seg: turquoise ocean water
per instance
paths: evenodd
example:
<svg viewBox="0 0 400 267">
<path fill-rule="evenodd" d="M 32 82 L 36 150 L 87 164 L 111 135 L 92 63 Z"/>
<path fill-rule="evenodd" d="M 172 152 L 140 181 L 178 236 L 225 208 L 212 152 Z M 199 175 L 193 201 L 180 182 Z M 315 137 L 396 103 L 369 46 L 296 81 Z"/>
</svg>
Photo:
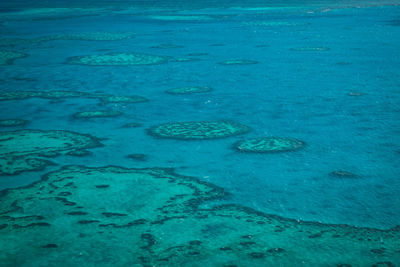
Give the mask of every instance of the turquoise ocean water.
<svg viewBox="0 0 400 267">
<path fill-rule="evenodd" d="M 400 220 L 400 130 L 399 126 L 400 98 L 400 2 L 285 2 L 236 2 L 187 3 L 167 2 L 50 2 L 18 1 L 0 4 L 0 75 L 0 120 L 21 119 L 30 121 L 23 126 L 0 126 L 3 135 L 0 139 L 1 176 L 0 237 L 0 266 L 46 266 L 82 264 L 94 266 L 400 266 L 399 224 Z M 170 224 L 166 229 L 157 228 L 155 221 L 119 232 L 119 228 L 97 231 L 103 221 L 94 211 L 104 203 L 105 210 L 110 200 L 126 216 L 135 216 L 135 209 L 125 197 L 129 195 L 141 204 L 140 209 L 151 209 L 173 185 L 155 186 L 149 182 L 138 182 L 140 186 L 129 187 L 112 171 L 110 184 L 121 187 L 110 194 L 84 191 L 78 185 L 64 198 L 69 201 L 96 204 L 85 206 L 85 222 L 76 227 L 73 220 L 66 224 L 68 212 L 50 202 L 63 195 L 52 196 L 53 192 L 41 193 L 30 184 L 48 186 L 48 175 L 68 165 L 100 168 L 111 165 L 127 168 L 173 168 L 175 176 L 192 177 L 227 191 L 227 196 L 201 202 L 201 213 L 210 219 L 208 211 L 222 204 L 232 204 L 295 223 L 311 228 L 300 232 L 321 233 L 322 239 L 301 240 L 294 234 L 268 241 L 270 232 L 244 225 L 233 230 L 229 225 L 242 224 L 216 220 L 203 227 L 199 236 L 188 229 L 202 225 L 201 219 L 194 217 L 187 228 L 174 221 L 174 216 L 155 214 Z M 246 133 L 217 138 L 188 140 L 155 136 L 150 131 L 163 123 L 218 121 L 226 120 L 248 126 L 250 130 Z M 30 136 L 33 129 L 46 134 L 56 129 L 98 137 L 103 146 L 87 149 L 92 153 L 79 157 L 67 155 L 44 136 Z M 238 141 L 261 137 L 282 137 L 300 139 L 305 145 L 299 150 L 277 153 L 248 153 L 238 151 L 234 146 Z M 134 62 L 128 65 L 115 61 L 97 66 L 71 63 L 71 58 L 89 55 L 113 55 L 117 53 L 132 53 L 148 56 L 161 56 L 162 62 L 151 64 Z M 13 162 L 34 157 L 49 160 L 54 163 L 34 170 L 22 169 L 12 174 Z M 251 250 L 233 237 L 230 231 L 242 233 L 244 228 L 251 229 L 260 236 L 255 249 Z M 141 95 L 149 101 L 136 103 L 98 101 L 104 94 L 116 96 Z M 75 118 L 75 112 L 111 110 L 122 112 L 120 116 L 99 118 Z M 211 91 L 189 94 L 168 94 L 167 90 L 185 87 L 211 87 Z M 88 94 L 75 97 L 38 97 L 34 94 L 53 91 L 72 91 Z M 175 247 L 183 246 L 185 238 L 203 245 L 197 251 L 168 253 Z M 325 234 L 348 228 L 345 246 Z M 130 234 L 147 244 L 137 247 L 119 239 Z M 49 227 L 36 226 L 23 216 L 42 216 Z M 231 254 L 225 256 L 226 247 L 210 248 L 225 238 L 231 240 Z M 29 91 L 26 98 L 3 98 L 11 92 L 20 93 Z M 194 212 L 182 207 L 179 214 L 188 219 Z M 305 257 L 288 243 L 296 244 L 309 253 Z M 220 64 L 230 60 L 240 60 L 254 64 Z M 12 141 L 24 129 L 26 141 Z M 46 149 L 63 155 L 40 155 Z M 161 239 L 165 233 L 172 236 L 167 245 Z M 10 51 L 22 54 L 14 58 L 7 58 Z M 83 181 L 96 185 L 96 177 Z M 224 213 L 224 219 L 241 215 Z M 140 123 L 135 127 L 123 127 L 128 123 Z M 132 179 L 141 181 L 140 175 L 134 174 Z M 314 225 L 331 230 L 315 230 Z M 349 248 L 354 254 L 346 255 Z M 109 257 L 96 257 L 110 253 Z"/>
</svg>

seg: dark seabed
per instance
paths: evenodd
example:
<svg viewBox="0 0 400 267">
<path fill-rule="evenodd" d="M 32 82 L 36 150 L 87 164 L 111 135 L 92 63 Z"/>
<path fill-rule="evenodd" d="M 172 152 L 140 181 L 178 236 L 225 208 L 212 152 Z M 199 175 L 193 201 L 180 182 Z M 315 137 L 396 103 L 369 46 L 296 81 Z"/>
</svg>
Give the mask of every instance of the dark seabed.
<svg viewBox="0 0 400 267">
<path fill-rule="evenodd" d="M 0 2 L 0 266 L 385 266 L 400 266 L 400 1 L 284 1 L 130 1 L 18 1 Z"/>
</svg>

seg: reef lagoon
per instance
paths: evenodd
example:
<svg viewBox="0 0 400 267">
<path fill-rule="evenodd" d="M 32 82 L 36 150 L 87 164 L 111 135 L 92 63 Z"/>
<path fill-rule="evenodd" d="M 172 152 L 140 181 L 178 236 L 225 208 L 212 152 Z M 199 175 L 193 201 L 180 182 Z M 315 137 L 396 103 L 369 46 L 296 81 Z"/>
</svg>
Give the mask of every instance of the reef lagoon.
<svg viewBox="0 0 400 267">
<path fill-rule="evenodd" d="M 231 1 L 67 1 L 63 0 L 45 1 L 18 0 L 0 2 L 0 266 L 209 266 L 213 267 L 288 266 L 400 266 L 400 19 L 400 1 Z"/>
</svg>

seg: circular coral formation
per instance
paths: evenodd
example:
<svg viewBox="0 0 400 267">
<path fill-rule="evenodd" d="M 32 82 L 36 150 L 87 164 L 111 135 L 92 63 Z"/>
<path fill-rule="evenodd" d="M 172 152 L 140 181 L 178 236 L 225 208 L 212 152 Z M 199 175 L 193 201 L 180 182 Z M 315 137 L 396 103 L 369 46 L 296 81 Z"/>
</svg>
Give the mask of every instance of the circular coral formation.
<svg viewBox="0 0 400 267">
<path fill-rule="evenodd" d="M 111 54 L 97 55 L 91 55 L 71 57 L 67 60 L 68 65 L 69 64 L 87 65 L 94 66 L 116 66 L 139 65 L 151 65 L 167 63 L 169 58 L 169 57 L 153 55 L 146 54 L 130 53 L 109 53 Z"/>
<path fill-rule="evenodd" d="M 149 134 L 157 137 L 188 140 L 193 139 L 210 139 L 227 137 L 246 133 L 250 130 L 247 126 L 231 121 L 200 121 L 198 122 L 181 122 L 167 123 L 152 127 L 148 130 Z"/>
<path fill-rule="evenodd" d="M 278 152 L 293 151 L 302 148 L 305 144 L 304 142 L 296 139 L 291 138 L 275 137 L 266 137 L 264 138 L 257 138 L 244 140 L 237 142 L 234 146 L 237 150 L 245 152 L 255 152 L 259 153 Z"/>
<path fill-rule="evenodd" d="M 166 91 L 166 93 L 173 94 L 187 94 L 198 93 L 209 92 L 213 90 L 211 87 L 200 87 L 196 86 L 198 87 L 184 87 L 171 89 Z"/>
<path fill-rule="evenodd" d="M 240 266 L 320 266 L 322 258 L 324 266 L 371 266 L 391 261 L 387 266 L 397 266 L 400 262 L 397 256 L 400 243 L 400 232 L 395 228 L 384 230 L 300 221 L 263 213 L 243 206 L 231 204 L 215 206 L 211 204 L 226 197 L 227 193 L 221 188 L 193 177 L 183 176 L 163 168 L 130 169 L 114 166 L 102 167 L 69 166 L 44 175 L 41 180 L 29 186 L 5 191 L 0 197 L 0 251 L 8 252 L 0 254 L 0 259 L 3 266 L 75 266 L 77 261 L 89 266 L 103 265 L 108 266 L 119 264 L 123 266 L 186 266 L 194 262 L 203 263 L 207 266 L 229 266 L 240 262 Z M 49 257 L 50 250 L 57 257 Z M 82 251 L 81 257 L 75 256 Z"/>
<path fill-rule="evenodd" d="M 67 153 L 100 146 L 101 145 L 97 139 L 93 136 L 66 131 L 51 131 L 29 130 L 19 130 L 21 131 L 4 132 L 0 132 L 0 175 L 11 175 L 30 170 L 39 170 L 52 163 L 49 161 L 41 159 L 40 157 L 55 157 L 62 153 Z"/>
<path fill-rule="evenodd" d="M 10 127 L 21 126 L 25 125 L 29 122 L 28 120 L 18 119 L 6 119 L 4 120 L 0 120 L 0 127 Z"/>
<path fill-rule="evenodd" d="M 119 116 L 123 114 L 122 112 L 113 110 L 97 110 L 93 111 L 90 111 L 78 112 L 74 114 L 73 115 L 74 118 L 95 118 L 114 117 Z"/>
<path fill-rule="evenodd" d="M 17 52 L 9 51 L 0 51 L 0 65 L 11 65 L 15 59 L 23 58 L 29 56 L 26 54 Z"/>
<path fill-rule="evenodd" d="M 248 65 L 257 64 L 260 62 L 252 60 L 238 59 L 234 59 L 232 60 L 228 60 L 220 62 L 217 64 L 224 65 Z"/>
</svg>

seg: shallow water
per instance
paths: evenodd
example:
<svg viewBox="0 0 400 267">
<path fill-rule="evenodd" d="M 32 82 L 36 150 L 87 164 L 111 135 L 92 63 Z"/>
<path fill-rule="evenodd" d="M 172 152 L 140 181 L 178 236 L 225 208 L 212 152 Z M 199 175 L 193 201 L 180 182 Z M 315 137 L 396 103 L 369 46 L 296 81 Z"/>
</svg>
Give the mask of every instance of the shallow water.
<svg viewBox="0 0 400 267">
<path fill-rule="evenodd" d="M 0 180 L 0 189 L 19 188 L 40 180 L 41 176 L 67 165 L 94 167 L 113 165 L 128 168 L 172 167 L 179 175 L 186 175 L 225 189 L 230 195 L 202 203 L 202 207 L 207 209 L 222 204 L 237 204 L 265 213 L 302 221 L 322 223 L 328 225 L 346 225 L 384 230 L 398 226 L 400 221 L 399 118 L 400 28 L 397 22 L 400 9 L 396 0 L 387 5 L 372 3 L 341 3 L 316 2 L 307 6 L 292 2 L 283 7 L 276 4 L 259 7 L 258 3 L 203 6 L 199 9 L 198 3 L 180 10 L 172 2 L 161 5 L 114 5 L 85 3 L 85 8 L 77 10 L 74 3 L 64 9 L 35 9 L 27 2 L 30 9 L 18 9 L 0 13 L 1 51 L 14 51 L 25 55 L 0 66 L 0 93 L 11 91 L 77 91 L 92 95 L 52 99 L 35 97 L 0 101 L 0 119 L 24 119 L 30 122 L 22 126 L 0 128 L 2 132 L 26 129 L 45 130 L 65 130 L 96 136 L 104 146 L 89 149 L 91 154 L 81 157 L 66 155 L 47 158 L 58 165 L 50 165 L 41 170 L 26 171 L 13 175 L 3 174 Z M 216 139 L 190 140 L 159 138 L 149 134 L 149 129 L 162 123 L 229 120 L 251 127 L 250 132 Z M 306 146 L 295 151 L 272 153 L 244 153 L 234 148 L 235 142 L 246 139 L 271 136 L 293 138 L 303 141 Z M 132 53 L 161 56 L 158 64 L 113 66 L 97 61 L 98 66 L 72 63 L 71 57 L 102 55 L 110 53 Z M 188 261 L 150 262 L 157 266 L 195 266 L 193 262 L 209 261 L 211 266 L 224 266 L 223 261 L 215 259 L 213 254 Z M 150 101 L 137 103 L 106 103 L 93 94 L 107 94 L 119 96 L 139 95 Z M 120 117 L 77 119 L 74 113 L 95 110 L 114 110 L 122 112 Z M 288 252 L 287 259 L 295 258 L 298 265 L 333 265 L 316 252 L 310 252 L 312 261 L 304 263 Z M 374 253 L 375 263 L 382 262 L 400 263 L 400 256 L 398 252 Z M 12 251 L 4 258 L 7 265 L 37 266 L 44 262 L 41 256 L 31 262 L 11 260 L 16 255 Z M 183 87 L 211 87 L 211 91 L 187 94 L 170 94 L 165 91 Z M 18 246 L 11 223 L 1 230 L 0 234 Z M 15 146 L 2 147 L 1 156 L 15 160 Z M 355 266 L 366 266 L 361 252 L 346 262 Z M 131 261 L 115 261 L 122 264 L 150 264 L 134 257 Z M 263 264 L 287 266 L 290 262 L 280 259 Z M 115 40 L 104 40 L 104 34 L 124 34 Z M 396 240 L 388 240 L 387 251 L 399 245 Z M 354 240 L 353 250 L 369 247 Z M 243 60 L 245 64 L 220 64 L 229 60 Z M 230 264 L 249 266 L 247 261 L 233 260 Z M 154 228 L 152 234 L 157 239 L 162 229 Z M 107 265 L 113 262 L 103 258 L 97 264 Z M 122 125 L 138 122 L 138 127 L 128 128 Z M 144 154 L 136 158 L 126 158 L 128 154 Z M 130 188 L 132 195 L 141 194 L 134 188 Z M 67 255 L 56 250 L 52 256 Z M 261 262 L 254 261 L 253 266 L 263 266 Z M 181 245 L 178 239 L 169 246 Z M 2 215 L 10 211 L 2 206 Z M 5 191 L 3 201 L 11 196 Z M 146 204 L 151 199 L 141 199 Z M 36 154 L 34 146 L 30 154 Z"/>
</svg>

